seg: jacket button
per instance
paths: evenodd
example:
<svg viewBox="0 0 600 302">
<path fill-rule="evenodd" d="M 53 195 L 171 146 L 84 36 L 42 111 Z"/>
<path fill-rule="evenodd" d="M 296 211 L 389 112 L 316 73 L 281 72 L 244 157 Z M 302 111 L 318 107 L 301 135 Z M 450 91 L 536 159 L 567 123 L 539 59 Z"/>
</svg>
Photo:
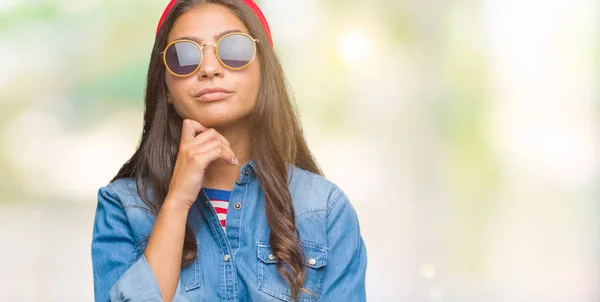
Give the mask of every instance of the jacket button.
<svg viewBox="0 0 600 302">
<path fill-rule="evenodd" d="M 234 204 L 234 208 L 238 210 L 241 208 L 241 203 L 237 202 Z"/>
<path fill-rule="evenodd" d="M 244 174 L 246 177 L 249 173 L 247 169 L 245 171 L 244 169 Z"/>
<path fill-rule="evenodd" d="M 224 257 L 224 261 L 226 262 L 229 261 L 230 257 L 229 253 L 228 255 L 227 253 Z"/>
<path fill-rule="evenodd" d="M 268 257 L 269 260 L 275 260 L 276 258 L 273 254 L 269 254 Z"/>
<path fill-rule="evenodd" d="M 311 265 L 315 265 L 316 264 L 316 260 L 312 258 L 308 260 L 309 264 Z"/>
</svg>

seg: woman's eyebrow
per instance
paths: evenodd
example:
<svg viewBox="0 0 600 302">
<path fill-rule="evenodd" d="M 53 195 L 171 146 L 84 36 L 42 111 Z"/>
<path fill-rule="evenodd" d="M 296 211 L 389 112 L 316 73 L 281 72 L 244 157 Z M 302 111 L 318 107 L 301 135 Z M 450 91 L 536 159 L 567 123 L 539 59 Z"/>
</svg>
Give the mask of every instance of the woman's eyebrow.
<svg viewBox="0 0 600 302">
<path fill-rule="evenodd" d="M 232 30 L 227 30 L 215 35 L 213 39 L 217 40 L 223 36 L 230 33 L 243 33 L 243 31 L 238 29 L 230 29 Z M 201 39 L 197 37 L 193 36 L 185 36 L 174 39 L 173 41 L 182 40 L 190 40 L 195 42 L 201 45 L 203 44 Z"/>
</svg>

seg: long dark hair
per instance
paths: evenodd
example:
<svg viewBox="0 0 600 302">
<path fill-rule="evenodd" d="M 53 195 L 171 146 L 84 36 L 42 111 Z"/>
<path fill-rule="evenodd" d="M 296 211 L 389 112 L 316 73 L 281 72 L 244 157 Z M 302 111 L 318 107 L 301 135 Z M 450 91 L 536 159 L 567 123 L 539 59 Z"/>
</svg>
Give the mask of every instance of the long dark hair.
<svg viewBox="0 0 600 302">
<path fill-rule="evenodd" d="M 291 298 L 296 300 L 300 291 L 308 292 L 303 287 L 305 270 L 298 231 L 295 225 L 295 215 L 287 181 L 287 163 L 323 176 L 323 174 L 306 144 L 295 105 L 287 91 L 287 83 L 281 66 L 273 50 L 268 43 L 268 39 L 259 20 L 250 8 L 241 1 L 229 0 L 181 0 L 176 3 L 167 16 L 156 38 L 149 63 L 145 95 L 145 106 L 143 130 L 140 143 L 134 154 L 121 168 L 111 182 L 121 178 L 135 177 L 138 193 L 142 199 L 157 215 L 167 194 L 177 156 L 183 120 L 167 100 L 167 87 L 165 81 L 165 69 L 160 54 L 167 44 L 168 34 L 177 18 L 192 8 L 200 4 L 220 4 L 230 9 L 248 28 L 251 36 L 262 42 L 257 43 L 257 54 L 260 60 L 260 84 L 256 106 L 251 114 L 253 159 L 256 164 L 256 173 L 265 197 L 265 209 L 267 220 L 271 230 L 269 240 L 274 254 L 279 260 L 277 264 L 278 271 L 290 285 Z M 186 226 L 182 262 L 183 269 L 194 261 L 197 255 L 197 247 L 193 230 Z M 152 193 L 150 198 L 146 192 L 149 187 Z"/>
</svg>

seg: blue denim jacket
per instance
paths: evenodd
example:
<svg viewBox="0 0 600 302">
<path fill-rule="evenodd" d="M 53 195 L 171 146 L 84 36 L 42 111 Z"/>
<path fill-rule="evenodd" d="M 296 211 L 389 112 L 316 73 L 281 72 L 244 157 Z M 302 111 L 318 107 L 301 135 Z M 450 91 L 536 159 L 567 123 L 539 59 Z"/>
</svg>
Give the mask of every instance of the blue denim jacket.
<svg viewBox="0 0 600 302">
<path fill-rule="evenodd" d="M 174 301 L 290 301 L 288 284 L 279 274 L 276 268 L 277 259 L 272 256 L 268 239 L 270 231 L 264 209 L 264 196 L 254 172 L 255 163 L 251 160 L 241 167 L 239 178 L 232 191 L 227 215 L 226 232 L 222 229 L 215 211 L 203 189 L 190 210 L 187 223 L 195 232 L 198 254 L 193 264 L 181 270 Z M 318 175 L 288 164 L 288 181 L 296 217 L 296 224 L 300 234 L 301 248 L 305 256 L 306 275 L 304 287 L 314 293 L 317 297 L 301 292 L 299 301 L 365 301 L 366 248 L 360 233 L 358 218 L 346 194 L 335 184 Z M 156 218 L 137 194 L 135 180 L 131 178 L 118 180 L 99 189 L 97 206 L 91 247 L 96 301 L 162 301 L 157 281 L 144 256 L 144 252 Z"/>
</svg>

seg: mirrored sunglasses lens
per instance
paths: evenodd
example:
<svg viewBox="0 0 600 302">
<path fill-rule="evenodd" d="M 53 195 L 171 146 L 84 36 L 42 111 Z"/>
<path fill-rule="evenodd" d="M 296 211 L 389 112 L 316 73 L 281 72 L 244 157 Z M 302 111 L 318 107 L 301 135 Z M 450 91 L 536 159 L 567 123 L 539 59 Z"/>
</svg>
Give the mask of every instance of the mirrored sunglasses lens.
<svg viewBox="0 0 600 302">
<path fill-rule="evenodd" d="M 219 42 L 218 51 L 219 57 L 224 64 L 232 68 L 239 68 L 248 64 L 254 56 L 255 48 L 254 42 L 247 36 L 239 34 L 234 34 L 225 37 Z"/>
<path fill-rule="evenodd" d="M 193 72 L 198 66 L 201 60 L 201 53 L 198 47 L 194 44 L 190 42 L 183 41 L 177 42 L 168 47 L 166 51 L 166 62 L 170 70 L 174 73 L 178 75 L 187 75 Z"/>
</svg>

